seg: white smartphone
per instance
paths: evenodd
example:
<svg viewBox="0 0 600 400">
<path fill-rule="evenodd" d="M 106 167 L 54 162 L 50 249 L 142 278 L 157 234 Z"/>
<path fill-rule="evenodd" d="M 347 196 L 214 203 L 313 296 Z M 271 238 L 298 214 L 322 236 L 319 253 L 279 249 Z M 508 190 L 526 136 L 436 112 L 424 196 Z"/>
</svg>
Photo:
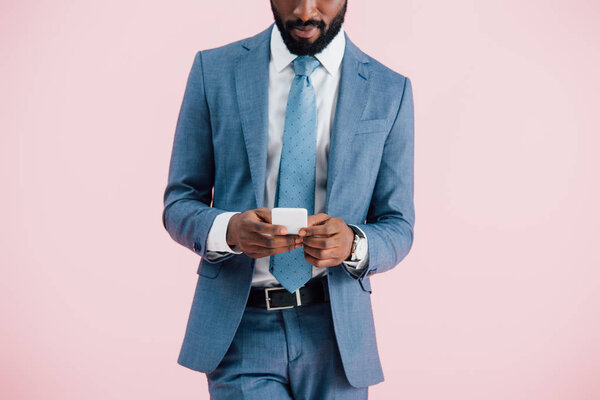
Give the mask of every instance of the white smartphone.
<svg viewBox="0 0 600 400">
<path fill-rule="evenodd" d="M 272 208 L 271 213 L 272 225 L 281 225 L 286 227 L 288 231 L 288 235 L 293 234 L 298 234 L 300 228 L 307 227 L 307 210 L 304 208 Z"/>
</svg>

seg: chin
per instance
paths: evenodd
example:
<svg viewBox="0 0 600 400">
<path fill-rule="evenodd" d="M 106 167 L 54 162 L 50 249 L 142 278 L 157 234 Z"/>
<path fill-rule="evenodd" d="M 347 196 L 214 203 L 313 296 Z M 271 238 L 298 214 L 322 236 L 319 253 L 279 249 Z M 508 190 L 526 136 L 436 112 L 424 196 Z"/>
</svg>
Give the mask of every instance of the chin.
<svg viewBox="0 0 600 400">
<path fill-rule="evenodd" d="M 310 39 L 300 38 L 299 38 L 292 36 L 293 37 L 295 42 L 301 44 L 312 44 L 319 38 L 319 34 L 315 37 Z"/>
</svg>

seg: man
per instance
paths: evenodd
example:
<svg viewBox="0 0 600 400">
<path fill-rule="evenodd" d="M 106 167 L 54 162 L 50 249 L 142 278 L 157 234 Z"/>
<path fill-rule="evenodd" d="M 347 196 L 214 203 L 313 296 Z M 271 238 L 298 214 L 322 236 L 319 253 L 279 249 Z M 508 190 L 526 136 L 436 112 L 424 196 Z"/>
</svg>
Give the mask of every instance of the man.
<svg viewBox="0 0 600 400">
<path fill-rule="evenodd" d="M 162 221 L 173 239 L 200 255 L 199 277 L 178 363 L 206 374 L 212 399 L 367 399 L 368 386 L 384 380 L 377 349 L 370 297 L 370 276 L 393 268 L 409 253 L 413 239 L 413 151 L 414 143 L 412 89 L 409 79 L 394 72 L 363 53 L 349 40 L 342 28 L 347 0 L 270 0 L 276 23 L 254 37 L 196 54 L 190 73 L 176 129 Z M 270 224 L 272 207 L 305 207 L 309 213 L 308 226 L 289 236 L 284 226 Z"/>
</svg>

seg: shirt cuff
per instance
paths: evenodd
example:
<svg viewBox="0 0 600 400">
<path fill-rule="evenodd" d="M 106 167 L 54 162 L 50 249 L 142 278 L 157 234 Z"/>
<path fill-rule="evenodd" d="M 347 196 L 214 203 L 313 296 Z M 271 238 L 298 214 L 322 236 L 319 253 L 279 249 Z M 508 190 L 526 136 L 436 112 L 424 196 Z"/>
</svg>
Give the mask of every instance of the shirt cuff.
<svg viewBox="0 0 600 400">
<path fill-rule="evenodd" d="M 343 262 L 344 266 L 348 272 L 357 277 L 360 276 L 361 272 L 368 266 L 368 252 L 367 255 L 362 260 L 358 261 L 345 261 Z"/>
<path fill-rule="evenodd" d="M 242 254 L 235 245 L 232 249 L 227 243 L 226 237 L 228 225 L 230 220 L 233 215 L 238 214 L 238 212 L 225 212 L 218 215 L 214 220 L 207 237 L 206 247 L 207 255 L 209 259 L 224 255 L 229 253 Z"/>
</svg>

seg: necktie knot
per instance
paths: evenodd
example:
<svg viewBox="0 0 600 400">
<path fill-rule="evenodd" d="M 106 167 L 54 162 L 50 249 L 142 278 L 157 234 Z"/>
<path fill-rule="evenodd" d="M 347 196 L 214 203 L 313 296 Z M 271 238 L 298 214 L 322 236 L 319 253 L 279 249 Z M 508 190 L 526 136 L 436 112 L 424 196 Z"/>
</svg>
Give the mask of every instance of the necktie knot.
<svg viewBox="0 0 600 400">
<path fill-rule="evenodd" d="M 294 66 L 294 71 L 296 75 L 309 77 L 320 64 L 320 63 L 315 57 L 309 56 L 300 56 L 295 58 L 293 62 Z"/>
</svg>

